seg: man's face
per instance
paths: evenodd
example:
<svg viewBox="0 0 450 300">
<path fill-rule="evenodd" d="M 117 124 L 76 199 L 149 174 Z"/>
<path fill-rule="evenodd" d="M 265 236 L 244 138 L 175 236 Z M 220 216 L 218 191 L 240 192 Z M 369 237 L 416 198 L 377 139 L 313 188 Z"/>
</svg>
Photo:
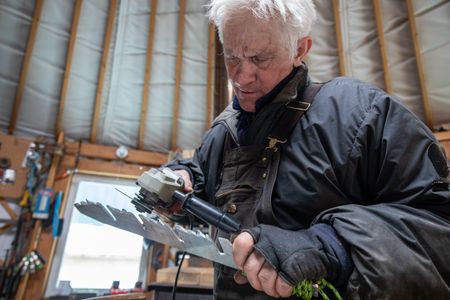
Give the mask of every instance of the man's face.
<svg viewBox="0 0 450 300">
<path fill-rule="evenodd" d="M 223 32 L 223 44 L 225 60 L 228 76 L 231 81 L 233 88 L 242 109 L 249 112 L 255 112 L 255 102 L 269 92 L 285 77 L 291 72 L 293 68 L 301 63 L 301 59 L 295 58 L 291 58 L 289 51 L 282 38 L 283 33 L 277 23 L 259 20 L 256 20 L 250 15 L 244 18 L 236 18 L 225 21 Z"/>
</svg>

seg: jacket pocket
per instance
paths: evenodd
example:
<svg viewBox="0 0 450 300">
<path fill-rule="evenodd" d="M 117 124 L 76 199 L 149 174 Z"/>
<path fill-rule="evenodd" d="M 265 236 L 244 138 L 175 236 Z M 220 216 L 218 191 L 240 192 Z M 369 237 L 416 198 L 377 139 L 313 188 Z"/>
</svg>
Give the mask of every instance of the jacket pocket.
<svg viewBox="0 0 450 300">
<path fill-rule="evenodd" d="M 243 229 L 244 228 L 248 228 L 257 224 L 253 223 L 254 216 L 253 218 L 254 213 L 253 210 L 256 201 L 257 191 L 251 187 L 247 186 L 243 187 L 239 187 L 234 189 L 228 190 L 222 192 L 217 194 L 216 199 L 216 205 L 239 221 Z"/>
</svg>

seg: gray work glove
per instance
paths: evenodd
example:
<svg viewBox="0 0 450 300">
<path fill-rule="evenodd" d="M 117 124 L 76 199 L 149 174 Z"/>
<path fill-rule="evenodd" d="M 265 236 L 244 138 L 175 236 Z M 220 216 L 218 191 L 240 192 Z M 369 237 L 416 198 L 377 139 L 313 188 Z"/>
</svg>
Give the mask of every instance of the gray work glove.
<svg viewBox="0 0 450 300">
<path fill-rule="evenodd" d="M 313 280 L 317 280 L 325 278 L 329 281 L 335 281 L 344 275 L 346 278 L 340 278 L 339 282 L 348 278 L 349 273 L 353 266 L 347 251 L 337 236 L 334 230 L 330 225 L 324 224 L 317 224 L 305 230 L 293 231 L 283 229 L 269 225 L 261 224 L 253 228 L 244 230 L 252 236 L 255 242 L 254 249 L 261 253 L 270 264 L 278 271 L 279 275 L 289 283 L 294 286 L 306 279 Z M 339 259 L 344 260 L 341 264 Z"/>
</svg>

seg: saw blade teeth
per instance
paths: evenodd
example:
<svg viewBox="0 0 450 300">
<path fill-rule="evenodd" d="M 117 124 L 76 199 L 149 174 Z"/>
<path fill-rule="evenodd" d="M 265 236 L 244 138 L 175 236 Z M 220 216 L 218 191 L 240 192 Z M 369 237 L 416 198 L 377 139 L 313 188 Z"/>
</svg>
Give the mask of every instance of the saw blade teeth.
<svg viewBox="0 0 450 300">
<path fill-rule="evenodd" d="M 142 222 L 132 213 L 125 210 L 119 210 L 113 207 L 109 206 L 107 206 L 108 210 L 112 213 L 116 220 L 116 226 L 124 230 L 130 231 L 137 234 L 142 235 L 144 230 Z"/>
<path fill-rule="evenodd" d="M 179 225 L 175 225 L 174 230 L 175 234 L 183 241 L 187 249 L 188 248 L 195 247 L 204 245 L 206 243 L 192 231 L 186 229 Z"/>
<path fill-rule="evenodd" d="M 179 225 L 171 226 L 162 219 L 159 215 L 154 213 L 148 214 L 138 214 L 137 216 L 132 213 L 125 210 L 120 210 L 110 206 L 105 207 L 103 204 L 93 202 L 87 200 L 74 204 L 80 212 L 92 218 L 109 225 L 138 234 L 144 237 L 154 241 L 172 246 L 179 249 L 230 267 L 236 268 L 232 257 L 232 247 L 230 241 L 219 237 L 218 245 L 213 241 L 209 235 L 197 230 L 189 230 Z M 218 250 L 220 245 L 223 250 Z"/>
<path fill-rule="evenodd" d="M 174 228 L 175 233 L 184 241 L 185 250 L 189 253 L 204 257 L 217 261 L 221 257 L 220 252 L 217 248 L 212 240 L 208 237 L 203 234 L 198 234 L 197 232 L 183 228 L 182 226 L 176 225 Z"/>
<path fill-rule="evenodd" d="M 139 215 L 143 223 L 144 236 L 152 240 L 157 241 L 161 243 L 165 243 L 183 250 L 183 242 L 175 233 L 169 225 L 163 224 L 158 220 L 141 215 Z"/>
<path fill-rule="evenodd" d="M 232 255 L 232 246 L 231 242 L 227 239 L 220 237 L 218 237 L 218 240 L 223 252 L 223 254 L 228 255 Z"/>
<path fill-rule="evenodd" d="M 86 199 L 86 201 L 83 201 L 75 204 L 75 207 L 82 213 L 96 220 L 106 224 L 113 225 L 115 221 L 115 218 L 111 212 L 105 207 L 101 204 L 97 202 L 92 202 Z"/>
</svg>

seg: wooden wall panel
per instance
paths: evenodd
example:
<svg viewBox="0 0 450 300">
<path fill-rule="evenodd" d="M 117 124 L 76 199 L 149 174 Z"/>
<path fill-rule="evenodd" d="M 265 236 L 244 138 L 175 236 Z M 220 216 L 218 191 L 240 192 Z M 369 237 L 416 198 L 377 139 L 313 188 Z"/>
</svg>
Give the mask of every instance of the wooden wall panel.
<svg viewBox="0 0 450 300">
<path fill-rule="evenodd" d="M 60 217 L 66 208 L 66 198 L 69 192 L 72 175 L 76 173 L 112 177 L 136 179 L 145 171 L 152 167 L 157 167 L 162 163 L 167 162 L 167 155 L 150 153 L 143 151 L 135 150 L 131 150 L 130 157 L 135 162 L 131 163 L 115 160 L 115 147 L 87 144 L 82 144 L 71 142 L 64 142 L 66 153 L 71 152 L 62 158 L 58 168 L 52 177 L 53 189 L 55 194 L 60 191 L 64 192 L 64 199 L 61 205 Z M 53 258 L 58 242 L 58 238 L 53 237 L 51 227 L 42 227 L 39 221 L 32 235 L 32 243 L 38 251 L 47 262 L 44 268 L 33 274 L 21 283 L 17 299 L 28 299 L 33 300 L 43 297 L 47 283 L 51 266 L 53 262 Z M 136 161 L 142 161 L 147 162 L 140 164 L 136 163 Z M 76 154 L 80 154 L 82 156 L 78 158 Z M 41 295 L 41 297 L 36 297 L 36 295 Z"/>
<path fill-rule="evenodd" d="M 335 28 L 337 43 L 338 52 L 339 66 L 339 73 L 341 76 L 345 76 L 347 74 L 345 58 L 345 52 L 343 44 L 343 39 L 341 26 L 340 9 L 340 0 L 332 0 L 333 14 L 334 16 Z"/>
<path fill-rule="evenodd" d="M 209 129 L 212 123 L 213 117 L 212 113 L 213 107 L 213 90 L 214 86 L 215 52 L 216 51 L 215 46 L 216 39 L 215 38 L 216 33 L 214 24 L 210 23 L 208 27 L 208 46 L 207 69 L 207 74 L 206 97 L 206 109 L 205 126 L 205 130 Z"/>
<path fill-rule="evenodd" d="M 163 153 L 140 150 L 128 149 L 128 155 L 122 161 L 129 163 L 134 163 L 146 165 L 158 165 L 158 166 L 167 162 L 167 154 Z M 117 160 L 116 153 L 117 147 L 97 145 L 93 144 L 83 143 L 80 149 L 80 156 L 85 157 L 106 159 L 107 160 Z"/>
<path fill-rule="evenodd" d="M 148 109 L 149 95 L 149 91 L 151 79 L 151 73 L 153 57 L 154 39 L 155 28 L 156 20 L 157 6 L 158 0 L 150 0 L 151 4 L 151 8 L 147 41 L 146 60 L 144 82 L 144 88 L 142 101 L 141 106 L 140 122 L 138 140 L 138 149 L 144 149 L 144 142 L 146 122 L 147 115 Z"/>
<path fill-rule="evenodd" d="M 426 83 L 424 67 L 421 52 L 417 29 L 416 27 L 415 12 L 413 0 L 406 0 L 407 7 L 408 13 L 408 18 L 410 27 L 411 35 L 414 47 L 417 69 L 422 96 L 422 100 L 424 108 L 425 118 L 425 122 L 430 129 L 434 128 L 433 127 L 433 123 L 432 112 L 430 103 L 427 83 Z"/>
<path fill-rule="evenodd" d="M 383 23 L 381 4 L 379 0 L 373 0 L 374 12 L 376 20 L 377 30 L 380 49 L 381 58 L 383 67 L 385 86 L 385 91 L 391 95 L 393 90 L 392 85 L 392 81 L 391 74 L 389 66 L 385 39 Z"/>
<path fill-rule="evenodd" d="M 39 276 L 31 276 L 36 274 L 26 273 L 21 279 L 16 294 L 16 299 L 28 299 L 32 300 L 37 298 L 35 297 L 42 294 L 42 287 L 43 281 L 40 276 L 46 276 L 45 268 L 36 272 Z M 34 227 L 32 235 L 31 235 L 27 253 L 29 253 L 33 250 L 44 247 L 45 253 L 44 257 L 48 258 L 52 246 L 51 242 L 45 240 L 49 237 L 53 238 L 51 232 L 51 226 L 47 227 L 44 226 L 44 221 L 40 219 L 34 223 Z M 55 184 L 55 180 L 60 164 L 62 158 L 62 154 L 58 155 L 53 155 L 51 164 L 46 181 L 45 188 L 53 188 Z M 64 133 L 62 132 L 58 135 L 58 139 L 57 141 L 58 145 L 62 146 L 64 142 Z M 50 234 L 48 235 L 42 234 L 44 230 L 49 230 Z M 42 297 L 39 297 L 40 300 Z"/>
<path fill-rule="evenodd" d="M 117 0 L 111 0 L 109 4 L 108 16 L 102 55 L 100 65 L 98 80 L 96 96 L 94 106 L 94 110 L 92 120 L 90 140 L 92 143 L 96 143 L 97 134 L 97 130 L 99 119 L 101 102 L 101 98 L 103 93 L 104 81 L 106 73 L 106 69 L 109 55 L 110 45 L 111 38 L 113 30 L 113 26 L 115 21 L 117 6 Z"/>
<path fill-rule="evenodd" d="M 181 81 L 182 70 L 183 48 L 184 40 L 185 20 L 186 4 L 186 0 L 179 0 L 179 11 L 177 31 L 177 43 L 176 62 L 174 94 L 173 109 L 172 127 L 171 142 L 171 150 L 177 149 L 178 145 L 177 139 L 178 135 L 178 123 L 180 103 Z"/>
<path fill-rule="evenodd" d="M 55 137 L 62 131 L 63 125 L 63 121 L 65 105 L 68 89 L 72 63 L 73 56 L 77 34 L 78 26 L 82 4 L 82 0 L 75 0 L 74 12 L 73 12 L 71 32 L 67 52 L 66 59 L 66 63 L 61 91 L 59 107 L 56 119 L 56 127 Z"/>
<path fill-rule="evenodd" d="M 30 62 L 32 57 L 35 42 L 37 33 L 39 27 L 43 4 L 44 0 L 36 0 L 35 5 L 30 31 L 28 38 L 27 45 L 24 56 L 23 63 L 15 97 L 14 102 L 13 108 L 9 125 L 8 130 L 8 134 L 13 134 L 15 129 L 16 125 L 17 118 L 19 113 L 23 94 L 24 94 L 25 86 L 28 74 Z"/>
</svg>

